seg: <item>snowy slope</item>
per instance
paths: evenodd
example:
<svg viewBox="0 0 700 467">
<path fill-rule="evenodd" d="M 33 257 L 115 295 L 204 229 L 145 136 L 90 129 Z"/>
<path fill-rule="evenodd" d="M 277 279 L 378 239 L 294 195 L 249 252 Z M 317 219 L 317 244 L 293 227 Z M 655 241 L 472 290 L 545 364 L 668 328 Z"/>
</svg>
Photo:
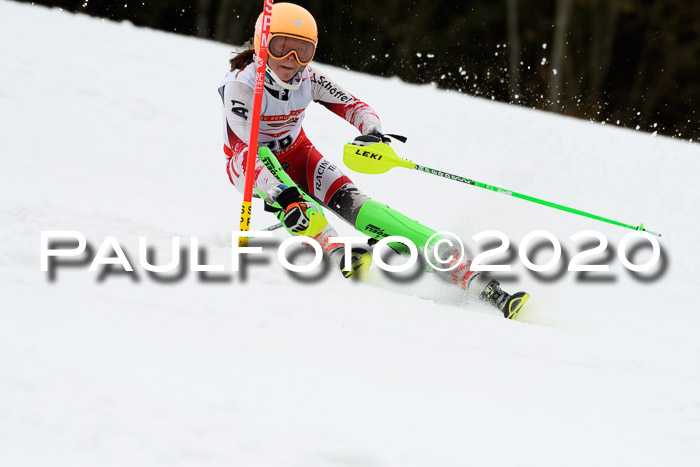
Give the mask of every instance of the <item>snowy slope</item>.
<svg viewBox="0 0 700 467">
<path fill-rule="evenodd" d="M 147 236 L 160 258 L 168 258 L 172 236 L 198 236 L 210 263 L 229 264 L 229 232 L 236 227 L 241 198 L 224 175 L 217 82 L 225 72 L 231 47 L 6 1 L 0 3 L 0 155 L 0 284 L 0 466 L 184 465 L 310 466 L 695 465 L 700 455 L 700 319 L 695 299 L 700 282 L 693 268 L 700 254 L 693 234 L 700 226 L 695 178 L 700 169 L 698 145 L 566 118 L 320 65 L 379 112 L 386 130 L 409 135 L 409 142 L 396 148 L 407 159 L 493 184 L 662 232 L 667 269 L 655 282 L 638 282 L 611 256 L 612 282 L 580 282 L 572 272 L 550 282 L 538 280 L 513 259 L 515 277 L 505 287 L 528 290 L 534 297 L 520 323 L 505 320 L 479 306 L 462 304 L 456 291 L 429 276 L 399 284 L 374 273 L 371 284 L 348 283 L 333 273 L 318 283 L 300 284 L 275 264 L 253 266 L 246 281 L 225 276 L 222 282 L 201 282 L 193 272 L 173 284 L 158 283 L 140 271 L 100 279 L 86 268 L 60 268 L 54 283 L 39 268 L 41 230 L 79 230 L 96 249 L 106 236 L 115 236 L 136 264 L 138 236 Z M 569 236 L 582 230 L 597 229 L 616 247 L 625 230 L 430 176 L 397 169 L 379 177 L 346 172 L 369 194 L 433 227 L 468 238 L 482 230 L 502 230 L 517 244 L 527 232 L 543 229 L 555 233 L 569 253 L 576 253 Z M 310 107 L 305 130 L 320 150 L 340 164 L 341 145 L 355 136 L 354 129 L 319 106 Z M 263 228 L 275 220 L 255 207 L 253 226 Z M 353 230 L 332 218 L 341 234 Z"/>
</svg>

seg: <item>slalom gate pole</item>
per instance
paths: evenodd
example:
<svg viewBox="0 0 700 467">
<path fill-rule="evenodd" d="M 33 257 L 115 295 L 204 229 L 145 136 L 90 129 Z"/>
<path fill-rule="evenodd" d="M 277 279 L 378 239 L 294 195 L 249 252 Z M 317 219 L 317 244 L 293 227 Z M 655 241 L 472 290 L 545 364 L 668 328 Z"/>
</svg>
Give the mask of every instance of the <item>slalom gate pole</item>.
<svg viewBox="0 0 700 467">
<path fill-rule="evenodd" d="M 262 16 L 261 38 L 257 63 L 253 107 L 251 117 L 251 130 L 249 140 L 245 172 L 244 195 L 241 210 L 240 226 L 239 231 L 249 231 L 252 211 L 252 200 L 255 166 L 257 158 L 258 138 L 259 126 L 268 51 L 268 46 L 273 0 L 264 0 L 264 6 Z M 240 237 L 239 242 L 239 246 L 244 247 L 248 245 L 248 237 Z"/>
<path fill-rule="evenodd" d="M 372 174 L 384 173 L 394 167 L 403 167 L 434 175 L 503 194 L 535 203 L 560 210 L 633 230 L 647 232 L 660 238 L 661 234 L 645 229 L 643 223 L 638 226 L 629 225 L 621 222 L 562 205 L 481 182 L 457 175 L 423 166 L 400 158 L 390 146 L 384 143 L 376 143 L 364 146 L 360 146 L 349 143 L 344 148 L 344 162 L 351 169 L 361 173 Z"/>
</svg>

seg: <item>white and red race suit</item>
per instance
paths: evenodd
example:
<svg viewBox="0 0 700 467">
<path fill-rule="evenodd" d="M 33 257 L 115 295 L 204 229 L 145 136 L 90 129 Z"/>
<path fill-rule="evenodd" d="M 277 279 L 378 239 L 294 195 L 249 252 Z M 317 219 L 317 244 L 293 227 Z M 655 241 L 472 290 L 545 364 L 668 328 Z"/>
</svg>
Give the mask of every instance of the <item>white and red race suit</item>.
<svg viewBox="0 0 700 467">
<path fill-rule="evenodd" d="M 289 90 L 281 87 L 266 75 L 260 121 L 259 144 L 269 146 L 286 172 L 301 188 L 327 205 L 342 186 L 352 182 L 339 168 L 321 155 L 305 135 L 302 126 L 306 108 L 312 101 L 318 102 L 356 127 L 363 135 L 381 130 L 379 118 L 372 108 L 339 86 L 320 70 L 308 66 L 294 77 L 293 84 L 302 83 L 297 90 Z M 250 129 L 250 117 L 253 105 L 256 66 L 255 61 L 243 69 L 228 72 L 218 87 L 223 106 L 223 118 L 224 148 L 229 178 L 239 191 L 243 190 Z M 258 158 L 256 161 L 254 187 L 265 193 L 280 183 L 264 166 Z"/>
<path fill-rule="evenodd" d="M 298 186 L 320 201 L 354 227 L 359 212 L 369 197 L 363 194 L 342 171 L 319 153 L 305 135 L 302 126 L 306 108 L 313 101 L 318 102 L 356 127 L 363 134 L 369 134 L 381 130 L 379 118 L 372 108 L 346 91 L 317 68 L 307 67 L 296 75 L 292 84 L 301 84 L 297 90 L 284 89 L 266 75 L 260 121 L 259 144 L 269 146 L 284 169 Z M 226 168 L 230 180 L 239 191 L 243 191 L 250 130 L 250 121 L 253 105 L 255 81 L 255 61 L 241 70 L 235 70 L 227 73 L 218 88 L 223 106 L 224 151 L 226 155 Z M 468 261 L 464 261 L 455 271 L 439 271 L 438 276 L 466 290 L 476 276 L 488 277 L 469 270 Z M 280 184 L 258 158 L 256 153 L 254 187 L 266 194 Z M 316 238 L 327 253 L 341 250 L 327 240 L 337 235 L 330 225 Z M 483 285 L 471 291 L 478 296 L 483 289 Z"/>
</svg>

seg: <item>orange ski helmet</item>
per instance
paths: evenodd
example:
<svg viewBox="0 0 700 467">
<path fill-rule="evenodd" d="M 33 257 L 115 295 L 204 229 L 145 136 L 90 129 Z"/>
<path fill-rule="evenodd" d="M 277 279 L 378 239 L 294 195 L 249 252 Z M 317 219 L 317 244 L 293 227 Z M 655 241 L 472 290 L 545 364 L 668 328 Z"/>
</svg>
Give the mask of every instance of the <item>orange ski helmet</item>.
<svg viewBox="0 0 700 467">
<path fill-rule="evenodd" d="M 275 3 L 272 8 L 272 13 L 268 46 L 268 54 L 274 58 L 281 59 L 293 54 L 301 65 L 307 65 L 313 58 L 318 40 L 317 25 L 312 15 L 305 9 L 298 5 L 290 3 Z M 254 42 L 255 54 L 259 55 L 261 37 L 262 33 L 262 12 L 258 18 L 255 27 Z"/>
</svg>

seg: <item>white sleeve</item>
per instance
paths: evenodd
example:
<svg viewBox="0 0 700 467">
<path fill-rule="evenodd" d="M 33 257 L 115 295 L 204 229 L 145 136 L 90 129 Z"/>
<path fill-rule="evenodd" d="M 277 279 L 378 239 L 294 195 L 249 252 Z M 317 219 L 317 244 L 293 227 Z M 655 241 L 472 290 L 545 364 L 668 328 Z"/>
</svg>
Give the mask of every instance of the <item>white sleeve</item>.
<svg viewBox="0 0 700 467">
<path fill-rule="evenodd" d="M 247 144 L 249 140 L 251 125 L 249 120 L 252 113 L 254 96 L 254 90 L 245 84 L 233 81 L 225 85 L 224 90 L 223 104 L 225 109 L 226 119 L 229 127 L 239 139 Z"/>
<path fill-rule="evenodd" d="M 231 181 L 241 191 L 245 183 L 246 171 L 246 164 L 251 125 L 249 120 L 252 113 L 254 94 L 253 89 L 241 82 L 230 82 L 225 85 L 223 95 L 224 112 L 227 126 L 227 140 L 230 151 L 227 158 L 227 168 Z M 272 187 L 276 187 L 280 183 L 256 155 L 254 174 L 254 187 L 267 194 Z"/>
<path fill-rule="evenodd" d="M 332 80 L 324 73 L 317 69 L 309 67 L 308 69 L 312 86 L 312 97 L 314 101 L 321 104 L 356 127 L 363 134 L 367 134 L 376 131 L 381 131 L 381 124 L 377 113 L 367 104 L 354 96 L 340 86 Z"/>
</svg>

